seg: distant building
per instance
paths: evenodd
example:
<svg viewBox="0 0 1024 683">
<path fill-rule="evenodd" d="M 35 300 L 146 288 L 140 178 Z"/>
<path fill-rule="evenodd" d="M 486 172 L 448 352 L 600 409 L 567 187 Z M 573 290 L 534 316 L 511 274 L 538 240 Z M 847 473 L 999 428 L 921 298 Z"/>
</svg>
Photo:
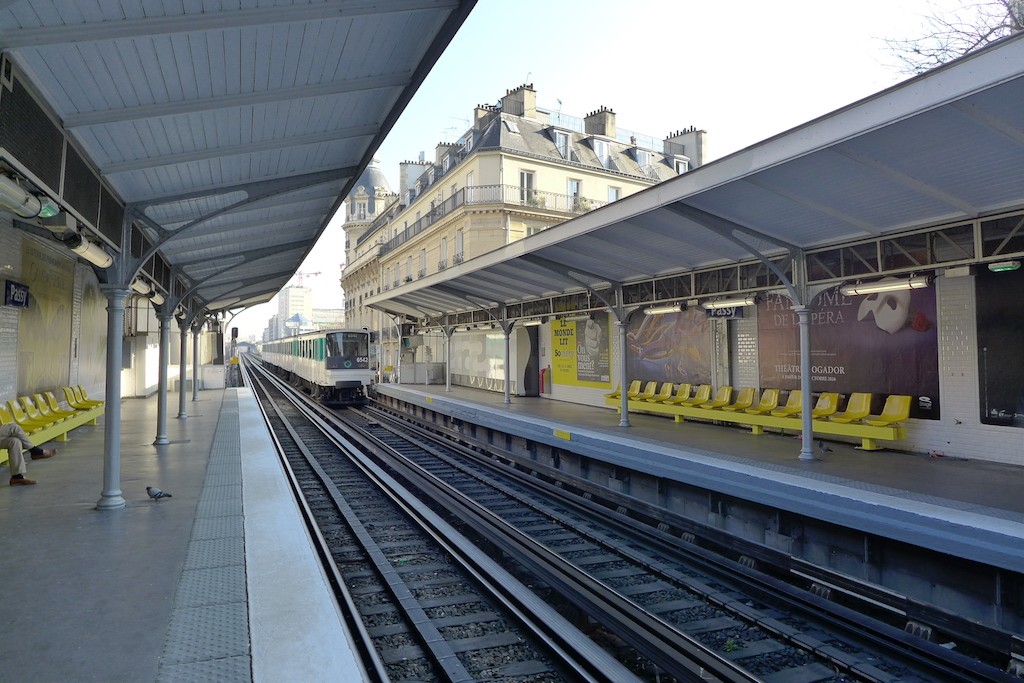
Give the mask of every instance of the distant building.
<svg viewBox="0 0 1024 683">
<path fill-rule="evenodd" d="M 313 308 L 311 320 L 312 324 L 315 329 L 322 330 L 342 328 L 346 327 L 345 309 L 337 309 Z"/>
<path fill-rule="evenodd" d="M 423 278 L 622 198 L 703 164 L 706 150 L 706 132 L 692 128 L 671 134 L 662 140 L 618 128 L 615 112 L 603 106 L 580 119 L 537 107 L 533 85 L 523 85 L 507 92 L 499 106 L 481 105 L 475 109 L 472 127 L 453 143 L 438 143 L 433 159 L 402 162 L 398 196 L 392 193 L 377 168 L 346 200 L 347 265 L 341 274 L 349 323 L 381 331 L 384 365 L 396 365 L 399 334 L 393 320 L 363 306 L 364 297 L 394 288 L 412 286 Z M 424 349 L 425 355 L 436 357 L 440 349 Z"/>
<path fill-rule="evenodd" d="M 294 317 L 300 314 L 306 327 L 310 327 L 312 318 L 312 293 L 310 289 L 301 285 L 292 285 L 282 289 L 277 295 L 278 306 L 277 323 L 273 338 L 281 338 L 297 334 Z M 309 331 L 305 329 L 301 331 Z"/>
</svg>

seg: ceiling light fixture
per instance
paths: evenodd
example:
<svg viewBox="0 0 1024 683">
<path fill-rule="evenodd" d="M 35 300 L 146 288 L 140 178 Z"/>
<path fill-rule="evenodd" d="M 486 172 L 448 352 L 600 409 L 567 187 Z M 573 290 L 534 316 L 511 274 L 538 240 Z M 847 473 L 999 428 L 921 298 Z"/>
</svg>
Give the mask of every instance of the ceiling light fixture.
<svg viewBox="0 0 1024 683">
<path fill-rule="evenodd" d="M 728 308 L 743 307 L 756 305 L 760 301 L 760 297 L 756 295 L 748 295 L 741 297 L 725 298 L 705 301 L 701 303 L 702 308 L 709 310 L 714 310 Z"/>
<path fill-rule="evenodd" d="M 685 304 L 677 303 L 676 304 L 650 307 L 643 310 L 644 315 L 660 315 L 684 311 L 686 307 Z"/>
<path fill-rule="evenodd" d="M 931 277 L 923 275 L 919 276 L 912 276 L 906 279 L 886 278 L 878 281 L 866 283 L 859 282 L 842 286 L 839 291 L 845 296 L 864 295 L 905 290 L 926 288 L 930 285 Z"/>
<path fill-rule="evenodd" d="M 113 262 L 113 257 L 103 249 L 85 239 L 78 233 L 74 233 L 61 242 L 66 246 L 85 260 L 95 266 L 102 269 L 109 268 Z"/>
<path fill-rule="evenodd" d="M 131 284 L 131 289 L 138 293 L 142 295 L 147 295 L 152 291 L 152 287 L 146 282 L 140 278 L 136 278 Z"/>
<path fill-rule="evenodd" d="M 1018 270 L 1021 266 L 1021 262 L 1018 260 L 1010 260 L 1006 261 L 992 262 L 987 264 L 988 269 L 992 272 L 1006 272 Z"/>
<path fill-rule="evenodd" d="M 541 325 L 541 321 L 538 319 L 532 319 L 528 320 L 524 320 L 520 322 L 522 326 L 537 326 Z"/>
</svg>

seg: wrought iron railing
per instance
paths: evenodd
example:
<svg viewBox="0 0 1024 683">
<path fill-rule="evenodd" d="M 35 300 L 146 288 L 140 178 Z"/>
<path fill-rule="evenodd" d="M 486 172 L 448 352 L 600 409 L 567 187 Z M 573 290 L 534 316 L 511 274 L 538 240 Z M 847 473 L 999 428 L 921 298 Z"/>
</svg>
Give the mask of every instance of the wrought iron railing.
<svg viewBox="0 0 1024 683">
<path fill-rule="evenodd" d="M 447 199 L 431 208 L 426 214 L 410 225 L 401 233 L 381 245 L 381 257 L 401 246 L 433 224 L 463 205 L 499 204 L 526 207 L 544 211 L 568 214 L 582 214 L 606 204 L 608 202 L 586 198 L 578 195 L 569 195 L 535 190 L 513 185 L 480 185 L 461 189 Z"/>
</svg>

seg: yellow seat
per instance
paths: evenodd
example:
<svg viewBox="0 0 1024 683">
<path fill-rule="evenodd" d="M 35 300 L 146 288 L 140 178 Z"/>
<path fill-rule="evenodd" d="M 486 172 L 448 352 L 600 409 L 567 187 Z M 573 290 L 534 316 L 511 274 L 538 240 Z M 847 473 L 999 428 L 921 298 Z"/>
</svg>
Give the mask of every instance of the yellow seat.
<svg viewBox="0 0 1024 683">
<path fill-rule="evenodd" d="M 79 384 L 72 387 L 73 390 L 83 403 L 90 404 L 90 407 L 99 406 L 104 404 L 104 401 L 90 399 L 83 385 Z"/>
<path fill-rule="evenodd" d="M 819 397 L 812 411 L 812 419 L 823 419 L 837 412 L 839 396 L 838 392 L 822 392 Z"/>
<path fill-rule="evenodd" d="M 8 424 L 14 422 L 13 418 L 10 414 L 6 407 L 0 404 L 0 425 L 4 424 Z"/>
<path fill-rule="evenodd" d="M 658 386 L 658 381 L 649 381 L 645 386 L 642 392 L 641 392 L 634 397 L 630 397 L 634 400 L 645 401 L 656 394 Z"/>
<path fill-rule="evenodd" d="M 30 397 L 21 395 L 18 399 L 22 408 L 29 419 L 35 420 L 46 423 L 48 425 L 62 421 L 64 417 L 50 414 L 44 414 L 36 405 Z"/>
<path fill-rule="evenodd" d="M 716 409 L 721 408 L 729 404 L 732 396 L 732 386 L 726 385 L 719 388 L 716 392 L 714 398 L 700 406 L 701 407 L 707 409 Z"/>
<path fill-rule="evenodd" d="M 859 421 L 869 415 L 872 398 L 872 394 L 868 393 L 852 393 L 848 400 L 846 408 L 843 412 L 829 416 L 828 420 L 840 423 L 849 423 Z"/>
<path fill-rule="evenodd" d="M 69 410 L 66 410 L 60 407 L 60 405 L 52 391 L 47 391 L 42 394 L 54 414 L 62 414 L 66 416 L 74 415 L 77 411 L 73 407 Z"/>
<path fill-rule="evenodd" d="M 621 397 L 621 384 L 617 384 L 615 389 L 610 393 L 604 394 L 605 398 L 613 399 Z"/>
<path fill-rule="evenodd" d="M 799 416 L 802 411 L 802 390 L 791 390 L 785 405 L 770 411 L 770 415 L 778 417 Z"/>
<path fill-rule="evenodd" d="M 16 399 L 10 399 L 7 402 L 9 412 L 13 419 L 27 431 L 30 429 L 43 428 L 51 424 L 49 421 L 29 418 L 24 412 Z"/>
<path fill-rule="evenodd" d="M 743 410 L 752 406 L 755 395 L 755 389 L 751 387 L 745 387 L 740 390 L 734 402 L 728 405 L 721 406 L 721 410 L 732 412 Z"/>
<path fill-rule="evenodd" d="M 697 387 L 693 397 L 681 403 L 680 405 L 691 407 L 699 407 L 711 400 L 711 390 L 712 388 L 710 384 L 702 384 Z"/>
<path fill-rule="evenodd" d="M 675 389 L 674 383 L 670 382 L 666 382 L 662 384 L 661 389 L 655 396 L 647 399 L 647 401 L 657 403 L 664 402 L 672 398 L 674 389 Z"/>
<path fill-rule="evenodd" d="M 780 389 L 765 389 L 762 393 L 760 400 L 757 406 L 744 409 L 744 412 L 751 414 L 764 414 L 769 413 L 777 408 L 780 394 Z"/>
<path fill-rule="evenodd" d="M 640 394 L 641 388 L 641 380 L 632 380 L 627 391 L 627 397 L 630 401 L 634 399 Z"/>
<path fill-rule="evenodd" d="M 887 399 L 880 415 L 869 415 L 864 421 L 866 424 L 874 426 L 886 426 L 901 422 L 908 419 L 911 405 L 911 397 L 904 395 L 889 395 Z"/>
<path fill-rule="evenodd" d="M 95 406 L 84 402 L 72 387 L 65 386 L 63 389 L 67 402 L 70 406 L 78 410 L 87 410 Z"/>
<path fill-rule="evenodd" d="M 688 383 L 682 383 L 677 387 L 674 397 L 664 402 L 668 405 L 680 405 L 691 398 L 692 385 Z"/>
<path fill-rule="evenodd" d="M 59 408 L 59 405 L 55 408 L 50 405 L 46 397 L 40 393 L 36 393 L 32 396 L 41 414 L 47 416 L 51 416 L 65 418 L 75 414 L 75 411 L 71 410 L 67 411 Z"/>
</svg>

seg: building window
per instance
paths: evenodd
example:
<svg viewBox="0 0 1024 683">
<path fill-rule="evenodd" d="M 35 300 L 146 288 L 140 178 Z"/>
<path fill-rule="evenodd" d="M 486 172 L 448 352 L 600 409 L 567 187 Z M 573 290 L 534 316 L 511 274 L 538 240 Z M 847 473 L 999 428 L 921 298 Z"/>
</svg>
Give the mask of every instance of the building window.
<svg viewBox="0 0 1024 683">
<path fill-rule="evenodd" d="M 651 161 L 651 155 L 649 151 L 645 150 L 637 149 L 635 153 L 637 162 L 639 166 L 644 167 L 650 165 Z"/>
<path fill-rule="evenodd" d="M 595 153 L 600 164 L 605 168 L 609 168 L 610 159 L 608 142 L 604 140 L 594 139 L 593 141 Z"/>
<path fill-rule="evenodd" d="M 554 134 L 556 147 L 557 151 L 563 159 L 567 159 L 569 156 L 569 135 L 565 132 L 556 130 Z"/>
<path fill-rule="evenodd" d="M 449 154 L 445 154 L 442 159 L 442 166 L 443 172 L 447 173 L 450 168 L 451 162 L 451 158 Z"/>
<path fill-rule="evenodd" d="M 520 202 L 524 204 L 532 204 L 536 201 L 535 180 L 535 175 L 533 171 L 519 171 L 520 198 Z"/>
<path fill-rule="evenodd" d="M 406 274 L 404 278 L 405 282 L 412 282 L 413 264 L 413 260 L 411 255 L 408 255 L 406 262 Z"/>
<path fill-rule="evenodd" d="M 472 151 L 473 145 L 473 138 L 471 133 L 465 137 L 464 142 L 464 150 L 467 154 Z"/>
<path fill-rule="evenodd" d="M 611 187 L 611 185 L 608 189 L 608 202 L 613 202 L 619 200 L 621 197 L 621 188 L 617 187 Z"/>
<path fill-rule="evenodd" d="M 427 262 L 426 248 L 421 248 L 419 256 L 419 277 L 423 278 L 426 274 Z"/>
<path fill-rule="evenodd" d="M 439 253 L 440 259 L 447 262 L 448 254 L 448 241 L 446 237 L 443 237 L 440 242 Z"/>
<path fill-rule="evenodd" d="M 463 262 L 464 258 L 464 233 L 462 229 L 456 231 L 455 242 L 455 251 L 452 262 L 457 264 Z"/>
<path fill-rule="evenodd" d="M 678 174 L 682 174 L 688 171 L 689 167 L 689 160 L 684 158 L 675 158 L 674 163 L 675 172 Z"/>
<path fill-rule="evenodd" d="M 467 174 L 466 179 L 466 186 L 471 188 L 474 184 L 474 174 L 471 172 Z"/>
</svg>

